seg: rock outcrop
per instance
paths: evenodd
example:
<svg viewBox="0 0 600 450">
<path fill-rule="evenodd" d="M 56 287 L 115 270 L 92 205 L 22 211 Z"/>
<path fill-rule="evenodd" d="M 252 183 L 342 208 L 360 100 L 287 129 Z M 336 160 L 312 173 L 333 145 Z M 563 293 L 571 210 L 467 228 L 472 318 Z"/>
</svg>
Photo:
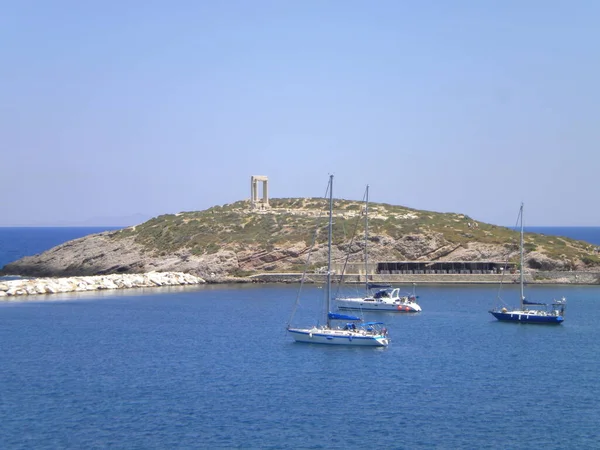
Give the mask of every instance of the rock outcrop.
<svg viewBox="0 0 600 450">
<path fill-rule="evenodd" d="M 122 239 L 113 239 L 114 232 L 102 232 L 67 242 L 38 255 L 28 256 L 5 266 L 2 272 L 7 275 L 14 275 L 44 277 L 61 277 L 118 274 L 137 274 L 153 272 L 182 272 L 211 279 L 219 279 L 226 276 L 238 266 L 236 254 L 230 251 L 222 251 L 201 257 L 196 256 L 185 250 L 181 250 L 170 254 L 157 254 L 136 243 L 133 237 L 126 237 Z"/>
<path fill-rule="evenodd" d="M 316 269 L 326 264 L 327 247 L 325 243 L 326 223 L 317 221 L 324 216 L 322 199 L 272 199 L 270 211 L 251 211 L 248 202 L 240 202 L 203 211 L 161 216 L 134 227 L 92 235 L 68 242 L 35 256 L 28 256 L 5 266 L 0 274 L 43 277 L 48 276 L 60 277 L 159 272 L 185 272 L 214 283 L 259 273 L 300 272 L 304 268 L 310 251 L 310 264 Z M 519 263 L 518 231 L 479 222 L 460 214 L 421 211 L 385 204 L 371 204 L 370 209 L 368 252 L 370 261 L 509 261 Z M 599 249 L 589 243 L 539 234 L 525 233 L 525 260 L 527 270 L 596 270 L 600 265 Z M 365 246 L 362 229 L 362 202 L 335 200 L 332 259 L 335 264 L 363 261 Z"/>
</svg>

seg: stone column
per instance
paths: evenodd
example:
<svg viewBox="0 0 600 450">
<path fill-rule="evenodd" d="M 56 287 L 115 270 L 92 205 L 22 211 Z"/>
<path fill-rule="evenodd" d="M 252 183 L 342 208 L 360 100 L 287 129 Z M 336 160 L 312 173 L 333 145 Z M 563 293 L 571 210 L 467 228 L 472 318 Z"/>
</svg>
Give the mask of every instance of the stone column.
<svg viewBox="0 0 600 450">
<path fill-rule="evenodd" d="M 251 209 L 257 209 L 263 210 L 271 208 L 268 201 L 268 178 L 265 176 L 251 176 Z M 263 190 L 262 197 L 259 201 L 258 196 L 258 181 L 262 182 L 262 188 Z"/>
</svg>

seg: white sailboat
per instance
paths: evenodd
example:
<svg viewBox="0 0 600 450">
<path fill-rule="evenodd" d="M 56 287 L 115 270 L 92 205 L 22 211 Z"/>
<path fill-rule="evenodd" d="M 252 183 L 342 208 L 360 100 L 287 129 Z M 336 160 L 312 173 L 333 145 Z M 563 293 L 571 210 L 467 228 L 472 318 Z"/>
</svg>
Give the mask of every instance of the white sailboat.
<svg viewBox="0 0 600 450">
<path fill-rule="evenodd" d="M 417 303 L 415 294 L 411 294 L 403 295 L 399 288 L 395 288 L 390 285 L 386 285 L 367 283 L 367 294 L 362 297 L 341 297 L 334 299 L 339 309 L 344 310 L 379 311 L 387 311 L 408 313 L 421 312 L 422 310 L 421 306 Z"/>
<path fill-rule="evenodd" d="M 553 301 L 550 305 L 544 303 L 532 302 L 527 300 L 524 294 L 524 239 L 523 216 L 523 205 L 522 203 L 519 211 L 520 231 L 520 306 L 515 308 L 508 308 L 502 305 L 495 308 L 489 311 L 495 318 L 501 321 L 524 323 L 547 324 L 561 324 L 564 320 L 564 316 L 566 301 L 564 297 L 562 299 Z M 541 306 L 547 307 L 543 309 L 530 309 L 529 307 L 534 305 Z"/>
<path fill-rule="evenodd" d="M 420 306 L 416 301 L 417 297 L 415 293 L 402 295 L 399 288 L 394 288 L 390 285 L 385 285 L 370 283 L 368 281 L 368 214 L 369 192 L 369 187 L 367 184 L 365 195 L 365 226 L 364 249 L 365 271 L 365 295 L 360 297 L 339 297 L 334 300 L 339 310 L 380 311 L 409 312 L 419 312 L 422 310 Z"/>
<path fill-rule="evenodd" d="M 387 335 L 387 331 L 381 322 L 363 322 L 360 318 L 349 315 L 338 314 L 330 312 L 331 294 L 331 258 L 333 214 L 333 175 L 330 176 L 328 187 L 329 197 L 328 251 L 328 259 L 324 300 L 327 307 L 323 325 L 316 325 L 305 328 L 299 328 L 288 325 L 287 330 L 296 342 L 333 345 L 369 346 L 384 347 L 388 346 L 390 341 Z M 345 322 L 344 326 L 334 326 L 335 321 Z"/>
</svg>

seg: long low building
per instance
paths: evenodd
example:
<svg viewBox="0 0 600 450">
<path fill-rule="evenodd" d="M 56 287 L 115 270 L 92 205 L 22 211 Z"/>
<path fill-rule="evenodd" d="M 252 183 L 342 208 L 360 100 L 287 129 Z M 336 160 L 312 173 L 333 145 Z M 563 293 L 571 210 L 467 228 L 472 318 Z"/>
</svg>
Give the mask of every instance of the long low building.
<svg viewBox="0 0 600 450">
<path fill-rule="evenodd" d="M 385 275 L 390 274 L 500 274 L 504 271 L 511 273 L 517 272 L 519 266 L 515 263 L 510 263 L 494 261 L 389 261 L 385 262 L 375 262 L 369 263 L 366 272 L 364 263 L 348 263 L 345 268 L 340 264 L 334 265 L 334 270 L 338 273 L 344 271 L 349 274 L 353 273 L 359 274 L 367 272 L 371 275 L 378 274 Z"/>
</svg>

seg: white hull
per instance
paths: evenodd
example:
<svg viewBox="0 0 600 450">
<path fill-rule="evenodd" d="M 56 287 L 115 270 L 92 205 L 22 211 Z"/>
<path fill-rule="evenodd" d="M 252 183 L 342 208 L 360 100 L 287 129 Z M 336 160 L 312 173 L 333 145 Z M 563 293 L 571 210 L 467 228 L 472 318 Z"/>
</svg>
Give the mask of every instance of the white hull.
<svg viewBox="0 0 600 450">
<path fill-rule="evenodd" d="M 306 328 L 292 328 L 288 325 L 287 330 L 297 342 L 330 345 L 360 346 L 371 347 L 385 347 L 389 345 L 389 340 L 387 336 L 387 331 L 383 326 L 383 322 L 364 322 L 358 317 L 333 313 L 331 311 L 331 255 L 333 220 L 333 196 L 332 192 L 333 180 L 333 175 L 330 175 L 330 182 L 328 187 L 329 199 L 328 249 L 327 277 L 324 300 L 326 308 L 326 326 Z M 331 326 L 332 321 L 347 321 L 343 328 Z M 368 198 L 368 186 L 367 188 L 367 200 Z"/>
<path fill-rule="evenodd" d="M 358 298 L 339 298 L 335 300 L 338 309 L 343 309 L 369 311 L 384 311 L 407 312 L 421 312 L 421 307 L 415 301 L 408 301 L 388 299 Z"/>
<path fill-rule="evenodd" d="M 288 331 L 297 342 L 332 345 L 369 346 L 373 346 L 384 347 L 389 345 L 389 339 L 385 335 L 372 333 L 362 330 L 348 330 L 314 327 L 309 329 L 289 328 Z"/>
</svg>

